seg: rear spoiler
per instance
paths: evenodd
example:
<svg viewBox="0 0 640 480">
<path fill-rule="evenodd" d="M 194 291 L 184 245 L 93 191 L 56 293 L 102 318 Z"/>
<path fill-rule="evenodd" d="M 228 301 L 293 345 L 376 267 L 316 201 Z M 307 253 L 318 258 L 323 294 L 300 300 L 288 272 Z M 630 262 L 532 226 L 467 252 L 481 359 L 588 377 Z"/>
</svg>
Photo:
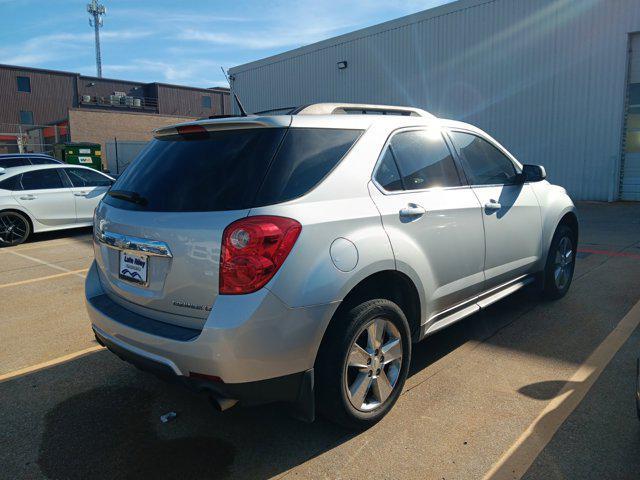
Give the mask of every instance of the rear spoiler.
<svg viewBox="0 0 640 480">
<path fill-rule="evenodd" d="M 158 138 L 175 135 L 179 134 L 179 128 L 194 126 L 201 128 L 207 131 L 238 130 L 238 129 L 290 127 L 291 122 L 291 117 L 276 117 L 262 116 L 237 117 L 219 118 L 184 123 L 161 128 L 154 131 L 154 137 Z"/>
</svg>

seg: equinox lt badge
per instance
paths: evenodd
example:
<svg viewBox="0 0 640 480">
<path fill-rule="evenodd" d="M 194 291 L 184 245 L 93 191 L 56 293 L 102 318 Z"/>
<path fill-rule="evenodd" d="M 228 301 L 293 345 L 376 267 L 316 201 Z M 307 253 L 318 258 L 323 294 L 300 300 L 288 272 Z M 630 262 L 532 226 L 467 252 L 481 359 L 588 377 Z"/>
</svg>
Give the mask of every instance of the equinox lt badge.
<svg viewBox="0 0 640 480">
<path fill-rule="evenodd" d="M 203 311 L 207 311 L 208 312 L 212 310 L 213 309 L 209 306 L 203 305 L 198 305 L 187 302 L 174 300 L 172 303 L 174 306 L 179 307 L 186 308 Z"/>
</svg>

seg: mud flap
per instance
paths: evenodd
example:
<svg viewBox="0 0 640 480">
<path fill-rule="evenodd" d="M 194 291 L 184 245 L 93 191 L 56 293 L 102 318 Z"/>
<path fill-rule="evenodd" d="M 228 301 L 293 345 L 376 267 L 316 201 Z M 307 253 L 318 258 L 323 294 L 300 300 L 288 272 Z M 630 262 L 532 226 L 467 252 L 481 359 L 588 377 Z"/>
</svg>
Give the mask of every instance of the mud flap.
<svg viewBox="0 0 640 480">
<path fill-rule="evenodd" d="M 304 372 L 300 387 L 297 401 L 294 404 L 294 408 L 292 412 L 292 416 L 302 421 L 310 423 L 315 420 L 315 403 L 314 380 L 314 369 L 312 368 Z"/>
</svg>

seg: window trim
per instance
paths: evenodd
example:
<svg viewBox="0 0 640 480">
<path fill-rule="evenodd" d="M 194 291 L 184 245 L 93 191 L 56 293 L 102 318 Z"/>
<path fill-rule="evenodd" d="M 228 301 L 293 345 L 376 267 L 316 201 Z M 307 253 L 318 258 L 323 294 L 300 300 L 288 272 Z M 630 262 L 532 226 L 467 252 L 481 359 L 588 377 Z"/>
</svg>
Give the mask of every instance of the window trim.
<svg viewBox="0 0 640 480">
<path fill-rule="evenodd" d="M 521 185 L 528 184 L 531 182 L 517 183 L 506 183 L 484 184 L 476 184 L 470 183 L 468 174 L 464 167 L 463 158 L 458 149 L 450 134 L 452 132 L 457 132 L 472 135 L 486 141 L 506 157 L 513 165 L 517 174 L 522 174 L 522 165 L 518 160 L 497 142 L 485 134 L 472 130 L 461 127 L 443 127 L 443 130 L 449 140 L 457 158 L 469 186 L 475 188 L 503 186 Z"/>
<path fill-rule="evenodd" d="M 459 162 L 459 158 L 449 139 L 448 135 L 445 135 L 445 127 L 441 126 L 436 127 L 427 125 L 418 126 L 400 127 L 390 132 L 380 152 L 373 169 L 371 176 L 371 181 L 383 195 L 389 195 L 408 194 L 435 191 L 440 191 L 469 188 L 468 180 L 464 171 Z M 437 187 L 430 187 L 422 189 L 413 189 L 409 190 L 404 188 L 404 182 L 401 181 L 404 189 L 393 191 L 386 190 L 377 180 L 376 176 L 385 155 L 390 146 L 391 139 L 397 134 L 409 131 L 422 131 L 434 128 L 438 128 L 445 144 L 449 150 L 454 162 L 454 165 L 458 174 L 461 184 L 457 186 Z M 390 150 L 399 173 L 402 178 L 402 175 L 392 150 Z"/>
</svg>

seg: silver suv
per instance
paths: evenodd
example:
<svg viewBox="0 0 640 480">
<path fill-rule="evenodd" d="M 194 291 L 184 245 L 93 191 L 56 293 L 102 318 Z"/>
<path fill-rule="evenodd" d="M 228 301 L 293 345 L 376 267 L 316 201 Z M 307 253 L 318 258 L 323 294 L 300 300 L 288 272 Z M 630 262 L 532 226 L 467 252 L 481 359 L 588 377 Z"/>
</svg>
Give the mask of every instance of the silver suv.
<svg viewBox="0 0 640 480">
<path fill-rule="evenodd" d="M 534 282 L 549 298 L 561 298 L 570 287 L 579 232 L 575 208 L 564 189 L 547 183 L 543 167 L 520 164 L 507 150 L 482 130 L 467 124 L 438 118 L 420 109 L 369 105 L 315 104 L 280 114 L 203 120 L 164 128 L 119 179 L 98 206 L 94 220 L 95 260 L 86 279 L 87 306 L 97 340 L 122 358 L 142 368 L 208 392 L 222 411 L 237 402 L 291 401 L 300 417 L 313 420 L 316 408 L 328 418 L 353 428 L 366 428 L 389 412 L 400 394 L 407 375 L 413 343 Z"/>
</svg>

